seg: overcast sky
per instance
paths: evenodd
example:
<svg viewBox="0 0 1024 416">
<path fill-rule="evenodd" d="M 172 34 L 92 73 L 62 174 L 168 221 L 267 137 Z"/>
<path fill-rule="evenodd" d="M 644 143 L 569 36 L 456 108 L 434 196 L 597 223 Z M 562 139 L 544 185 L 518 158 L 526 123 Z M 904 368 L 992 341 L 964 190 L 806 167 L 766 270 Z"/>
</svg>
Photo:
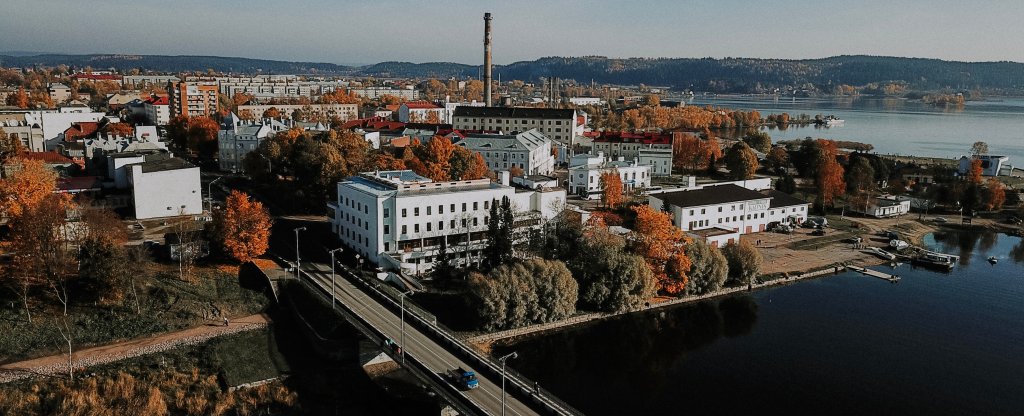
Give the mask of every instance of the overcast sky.
<svg viewBox="0 0 1024 416">
<path fill-rule="evenodd" d="M 483 12 L 493 13 L 494 63 L 501 64 L 547 56 L 696 57 L 816 58 L 845 54 L 861 54 L 934 58 L 969 61 L 1024 60 L 1024 0 L 965 1 L 961 0 L 772 1 L 624 1 L 522 0 L 497 2 L 440 0 L 426 1 L 392 0 L 173 0 L 2 0 L 0 7 L 0 51 L 37 51 L 61 53 L 111 53 L 232 56 L 284 60 L 361 64 L 395 60 L 417 62 L 450 61 L 471 64 L 482 63 Z"/>
</svg>

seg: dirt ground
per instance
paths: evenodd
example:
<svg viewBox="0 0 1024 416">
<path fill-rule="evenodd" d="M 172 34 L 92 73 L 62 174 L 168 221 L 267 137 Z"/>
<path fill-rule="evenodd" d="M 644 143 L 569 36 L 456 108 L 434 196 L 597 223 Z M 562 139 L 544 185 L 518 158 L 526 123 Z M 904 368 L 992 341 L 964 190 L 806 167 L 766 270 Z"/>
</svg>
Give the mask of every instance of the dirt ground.
<svg viewBox="0 0 1024 416">
<path fill-rule="evenodd" d="M 765 261 L 761 271 L 762 274 L 802 272 L 825 267 L 838 263 L 844 263 L 862 266 L 881 264 L 884 260 L 855 248 L 853 244 L 844 240 L 836 241 L 838 235 L 852 236 L 859 235 L 863 238 L 862 246 L 886 247 L 889 240 L 877 234 L 881 231 L 893 230 L 899 233 L 912 244 L 919 244 L 924 235 L 937 229 L 934 225 L 920 222 L 913 218 L 906 216 L 899 218 L 882 219 L 862 218 L 851 218 L 862 226 L 848 231 L 829 229 L 825 237 L 811 236 L 812 229 L 800 228 L 789 234 L 784 234 L 768 232 L 744 235 L 741 238 L 758 246 Z M 810 245 L 817 241 L 824 242 L 823 246 L 807 249 L 796 248 L 793 246 Z"/>
</svg>

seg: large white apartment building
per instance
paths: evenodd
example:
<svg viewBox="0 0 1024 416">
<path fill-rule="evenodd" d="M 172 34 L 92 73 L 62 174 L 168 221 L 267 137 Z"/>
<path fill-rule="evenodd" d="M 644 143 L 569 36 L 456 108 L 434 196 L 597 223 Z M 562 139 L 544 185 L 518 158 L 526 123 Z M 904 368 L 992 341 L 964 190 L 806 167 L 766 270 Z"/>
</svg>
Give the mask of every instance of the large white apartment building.
<svg viewBox="0 0 1024 416">
<path fill-rule="evenodd" d="M 648 199 L 651 207 L 657 210 L 670 212 L 674 224 L 685 232 L 719 229 L 732 232 L 738 235 L 765 231 L 771 222 L 800 224 L 807 219 L 809 203 L 784 193 L 769 189 L 757 191 L 735 184 L 730 183 L 700 188 L 651 194 Z"/>
<path fill-rule="evenodd" d="M 495 171 L 509 170 L 514 167 L 521 168 L 526 175 L 549 175 L 554 169 L 554 158 L 551 151 L 552 142 L 535 128 L 521 133 L 510 135 L 486 134 L 469 134 L 455 144 L 481 155 L 490 170 Z"/>
<path fill-rule="evenodd" d="M 565 194 L 563 189 L 535 190 L 517 189 L 501 183 L 492 183 L 488 179 L 442 182 L 436 182 L 407 170 L 362 173 L 338 183 L 338 199 L 329 204 L 332 230 L 349 249 L 385 269 L 401 271 L 408 274 L 424 273 L 432 269 L 442 241 L 446 242 L 449 252 L 459 265 L 479 264 L 487 241 L 487 231 L 491 204 L 508 197 L 516 214 L 516 227 L 536 226 L 556 215 L 556 207 L 564 206 Z"/>
<path fill-rule="evenodd" d="M 379 98 L 385 96 L 385 95 L 397 97 L 406 101 L 412 101 L 417 100 L 421 97 L 419 91 L 412 88 L 407 88 L 399 89 L 387 87 L 367 87 L 363 88 L 353 88 L 348 91 L 358 96 L 373 99 Z"/>
<path fill-rule="evenodd" d="M 336 104 L 308 104 L 304 105 L 296 104 L 260 104 L 240 105 L 237 109 L 238 113 L 245 111 L 250 112 L 254 118 L 262 118 L 264 113 L 269 109 L 273 108 L 279 111 L 286 117 L 291 117 L 293 113 L 297 110 L 304 112 L 306 117 L 315 116 L 319 116 L 328 121 L 335 116 L 339 117 L 343 122 L 356 119 L 358 118 L 358 104 Z"/>
<path fill-rule="evenodd" d="M 452 123 L 455 130 L 477 130 L 511 132 L 524 131 L 532 129 L 536 129 L 545 136 L 558 143 L 564 148 L 572 148 L 576 141 L 576 137 L 584 135 L 585 117 L 581 117 L 574 109 L 523 108 L 517 107 L 467 107 L 460 106 L 455 109 Z M 567 161 L 571 152 L 560 152 L 559 161 Z"/>
<path fill-rule="evenodd" d="M 201 214 L 203 210 L 199 168 L 182 159 L 171 158 L 167 159 L 148 161 L 127 166 L 127 181 L 132 190 L 132 196 L 136 219 L 142 219 Z"/>
<path fill-rule="evenodd" d="M 628 161 L 621 157 L 617 160 L 609 160 L 600 152 L 598 155 L 577 155 L 572 159 L 574 163 L 569 168 L 569 193 L 589 199 L 599 199 L 603 193 L 603 184 L 600 179 L 603 174 L 615 172 L 619 175 L 623 185 L 623 193 L 629 192 L 634 189 L 651 187 L 651 166 L 639 164 L 636 159 Z M 583 161 L 576 165 L 576 161 Z"/>
</svg>

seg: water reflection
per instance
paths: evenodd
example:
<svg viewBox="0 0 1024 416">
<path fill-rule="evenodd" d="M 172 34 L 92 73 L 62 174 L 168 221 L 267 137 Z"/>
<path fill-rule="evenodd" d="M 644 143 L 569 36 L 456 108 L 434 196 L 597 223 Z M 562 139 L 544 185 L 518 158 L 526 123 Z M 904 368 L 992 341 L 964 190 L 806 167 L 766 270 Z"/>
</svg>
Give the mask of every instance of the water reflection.
<svg viewBox="0 0 1024 416">
<path fill-rule="evenodd" d="M 515 350 L 520 356 L 531 357 L 513 364 L 517 370 L 538 381 L 541 386 L 550 386 L 555 394 L 585 411 L 600 409 L 601 414 L 629 414 L 630 408 L 615 408 L 626 405 L 613 397 L 595 397 L 594 391 L 627 391 L 631 402 L 654 400 L 664 385 L 674 381 L 673 370 L 685 365 L 686 353 L 703 348 L 722 338 L 740 337 L 750 333 L 757 321 L 757 304 L 753 298 L 743 295 L 664 310 L 658 310 L 616 318 L 594 324 L 600 328 L 592 326 L 531 339 L 514 345 L 495 347 L 494 354 L 499 355 Z"/>
</svg>

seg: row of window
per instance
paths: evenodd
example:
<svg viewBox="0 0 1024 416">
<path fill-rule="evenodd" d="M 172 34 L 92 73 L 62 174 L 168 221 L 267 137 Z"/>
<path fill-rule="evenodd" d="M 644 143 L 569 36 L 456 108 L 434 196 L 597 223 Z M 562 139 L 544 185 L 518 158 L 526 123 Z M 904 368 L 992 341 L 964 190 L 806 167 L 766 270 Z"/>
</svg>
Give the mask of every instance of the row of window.
<svg viewBox="0 0 1024 416">
<path fill-rule="evenodd" d="M 339 204 L 350 208 L 354 208 L 357 212 L 361 211 L 365 214 L 368 214 L 368 205 L 362 204 L 362 203 L 349 198 L 343 195 L 339 195 Z M 385 208 L 385 214 L 387 211 Z"/>
<path fill-rule="evenodd" d="M 543 120 L 529 119 L 489 119 L 485 122 L 489 123 L 504 124 L 541 125 L 545 124 Z M 547 120 L 546 125 L 554 125 L 559 126 L 563 125 L 563 120 Z M 477 118 L 472 118 L 471 123 L 477 123 Z M 566 125 L 570 125 L 570 122 L 566 120 Z M 480 121 L 482 124 L 483 120 L 481 117 Z"/>
<path fill-rule="evenodd" d="M 437 214 L 445 214 L 445 205 L 439 203 L 436 210 Z M 421 207 L 412 207 L 413 216 L 416 217 L 420 216 L 421 212 Z M 433 206 L 428 205 L 424 207 L 425 209 L 425 215 L 433 215 L 432 210 Z M 479 201 L 472 201 L 472 211 L 479 210 L 480 205 Z M 467 212 L 470 203 L 464 202 L 461 205 L 461 212 Z M 449 205 L 449 213 L 455 213 L 456 211 L 457 204 L 453 203 Z M 490 201 L 486 199 L 483 203 L 483 210 L 490 210 Z M 401 217 L 404 218 L 408 217 L 408 208 L 401 208 Z M 389 209 L 385 208 L 384 211 L 384 218 L 389 218 Z"/>
<path fill-rule="evenodd" d="M 480 226 L 479 217 L 474 217 L 470 220 L 466 218 L 462 218 L 460 221 L 463 228 L 470 224 L 474 227 Z M 436 224 L 436 231 L 445 231 L 445 221 L 438 221 Z M 428 222 L 423 224 L 426 232 L 431 232 L 434 230 L 433 223 Z M 413 233 L 419 233 L 421 230 L 421 224 L 418 223 L 412 224 L 413 228 Z M 408 225 L 404 223 L 401 227 L 401 235 L 408 235 Z M 449 221 L 449 229 L 455 229 L 457 221 L 453 219 Z M 390 225 L 384 225 L 383 234 L 388 235 L 390 234 Z M 489 217 L 487 216 L 483 217 L 483 224 L 488 223 Z"/>
</svg>

